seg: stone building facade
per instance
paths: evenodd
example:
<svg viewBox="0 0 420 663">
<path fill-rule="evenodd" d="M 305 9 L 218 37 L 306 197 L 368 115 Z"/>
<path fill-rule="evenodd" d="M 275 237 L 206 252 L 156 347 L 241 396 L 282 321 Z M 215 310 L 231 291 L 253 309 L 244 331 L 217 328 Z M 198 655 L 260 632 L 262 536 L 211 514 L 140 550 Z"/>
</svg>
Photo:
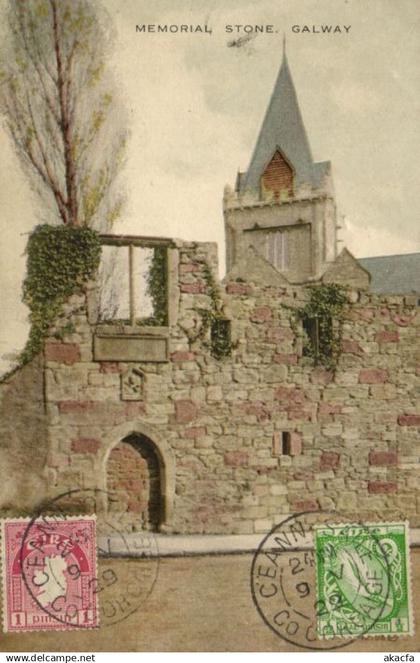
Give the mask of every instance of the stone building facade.
<svg viewBox="0 0 420 663">
<path fill-rule="evenodd" d="M 378 295 L 369 291 L 369 275 L 346 249 L 337 256 L 336 216 L 329 164 L 313 164 L 287 63 L 285 58 L 248 172 L 239 175 L 235 191 L 226 189 L 224 201 L 228 270 L 223 282 L 218 280 L 216 244 L 130 237 L 103 238 L 119 247 L 158 246 L 166 252 L 168 305 L 166 325 L 139 325 L 137 321 L 100 321 L 98 284 L 92 283 L 68 301 L 45 343 L 44 352 L 1 384 L 1 509 L 16 513 L 33 508 L 40 500 L 80 488 L 99 489 L 98 512 L 110 521 L 123 522 L 134 530 L 150 529 L 176 533 L 264 533 L 288 513 L 323 509 L 385 519 L 408 517 L 413 525 L 420 525 L 419 465 L 420 461 L 419 352 L 420 315 L 417 295 Z M 310 297 L 310 285 L 329 283 L 346 285 L 338 362 L 334 371 L 315 364 L 304 352 L 305 335 L 299 312 Z M 218 323 L 229 342 L 223 357 L 213 350 Z"/>
</svg>

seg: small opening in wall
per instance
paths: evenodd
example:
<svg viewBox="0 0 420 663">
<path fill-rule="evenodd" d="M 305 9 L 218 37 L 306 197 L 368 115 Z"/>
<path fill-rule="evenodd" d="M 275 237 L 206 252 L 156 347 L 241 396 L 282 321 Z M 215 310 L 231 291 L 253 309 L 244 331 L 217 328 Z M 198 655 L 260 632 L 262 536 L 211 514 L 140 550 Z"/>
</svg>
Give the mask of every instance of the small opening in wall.
<svg viewBox="0 0 420 663">
<path fill-rule="evenodd" d="M 302 321 L 304 331 L 307 337 L 308 341 L 303 348 L 303 356 L 312 356 L 316 362 L 320 355 L 327 357 L 332 356 L 332 350 L 333 322 L 331 316 L 313 317 L 305 316 Z"/>
<path fill-rule="evenodd" d="M 291 433 L 288 431 L 283 431 L 282 434 L 282 455 L 291 455 Z"/>
<path fill-rule="evenodd" d="M 211 354 L 217 359 L 221 359 L 230 355 L 232 347 L 231 344 L 231 325 L 230 320 L 221 318 L 213 318 L 211 322 L 211 327 L 210 331 L 211 337 Z"/>
</svg>

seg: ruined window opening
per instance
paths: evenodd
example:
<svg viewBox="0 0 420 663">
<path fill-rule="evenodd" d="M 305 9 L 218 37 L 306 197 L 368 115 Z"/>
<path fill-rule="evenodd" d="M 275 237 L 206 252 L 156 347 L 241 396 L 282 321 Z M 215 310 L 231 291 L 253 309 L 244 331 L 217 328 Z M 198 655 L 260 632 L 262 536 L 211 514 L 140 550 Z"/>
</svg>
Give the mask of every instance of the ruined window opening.
<svg viewBox="0 0 420 663">
<path fill-rule="evenodd" d="M 168 325 L 168 303 L 167 240 L 164 244 L 158 240 L 154 243 L 139 239 L 118 239 L 105 236 L 102 249 L 102 258 L 98 273 L 99 311 L 99 318 L 101 322 L 121 321 L 133 325 Z"/>
<path fill-rule="evenodd" d="M 229 356 L 231 353 L 232 348 L 231 339 L 231 324 L 230 320 L 216 317 L 213 317 L 211 321 L 210 330 L 211 354 L 218 359 Z"/>
<path fill-rule="evenodd" d="M 265 240 L 265 257 L 277 270 L 287 270 L 289 262 L 288 255 L 288 244 L 286 231 L 278 231 L 267 233 Z"/>
<path fill-rule="evenodd" d="M 327 357 L 332 357 L 333 351 L 332 338 L 333 340 L 333 319 L 329 316 L 319 316 L 313 317 L 305 316 L 302 320 L 303 329 L 306 334 L 308 341 L 303 348 L 303 355 L 313 357 L 316 361 L 320 356 Z"/>
<path fill-rule="evenodd" d="M 291 433 L 288 431 L 284 431 L 282 432 L 281 445 L 282 455 L 291 455 Z"/>
</svg>

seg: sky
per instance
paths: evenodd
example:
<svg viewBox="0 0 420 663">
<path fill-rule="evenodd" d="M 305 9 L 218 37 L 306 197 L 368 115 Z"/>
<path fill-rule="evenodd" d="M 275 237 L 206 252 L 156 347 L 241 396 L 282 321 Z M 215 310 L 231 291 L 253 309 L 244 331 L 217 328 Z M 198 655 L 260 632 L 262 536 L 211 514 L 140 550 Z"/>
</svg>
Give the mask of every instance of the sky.
<svg viewBox="0 0 420 663">
<path fill-rule="evenodd" d="M 341 226 L 340 237 L 356 257 L 420 252 L 420 199 L 418 183 L 420 179 L 420 42 L 419 38 L 420 6 L 417 0 L 134 0 L 98 0 L 108 12 L 111 30 L 116 31 L 107 65 L 114 70 L 130 133 L 126 164 L 121 179 L 127 200 L 122 219 L 114 229 L 117 233 L 149 234 L 218 242 L 221 276 L 224 270 L 224 245 L 222 199 L 225 184 L 234 185 L 237 170 L 246 170 L 281 62 L 284 35 L 290 68 L 315 161 L 331 160 Z M 0 223 L 2 235 L 0 357 L 22 349 L 28 332 L 26 307 L 21 303 L 21 286 L 25 271 L 24 250 L 29 231 L 42 219 L 42 210 L 22 173 L 7 136 L 0 127 Z M 212 33 L 136 33 L 136 25 L 208 25 Z M 226 33 L 225 25 L 273 26 L 271 32 L 259 33 L 239 47 L 228 46 L 231 41 L 245 36 L 244 31 Z M 340 26 L 342 33 L 317 33 L 321 25 Z M 7 358 L 0 362 L 0 371 L 8 366 Z"/>
</svg>

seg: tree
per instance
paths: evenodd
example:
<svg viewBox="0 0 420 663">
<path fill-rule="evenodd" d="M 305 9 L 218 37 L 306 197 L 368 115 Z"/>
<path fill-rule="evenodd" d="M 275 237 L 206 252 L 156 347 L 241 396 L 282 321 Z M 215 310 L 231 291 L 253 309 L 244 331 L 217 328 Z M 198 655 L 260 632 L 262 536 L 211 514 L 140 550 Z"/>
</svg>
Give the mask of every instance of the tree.
<svg viewBox="0 0 420 663">
<path fill-rule="evenodd" d="M 126 130 L 121 128 L 121 112 L 112 93 L 110 75 L 105 70 L 105 50 L 109 40 L 102 11 L 94 0 L 8 0 L 9 37 L 3 48 L 0 72 L 0 110 L 19 157 L 37 192 L 48 199 L 55 217 L 67 225 L 83 225 L 106 230 L 119 215 L 123 199 L 113 194 L 113 185 L 123 158 Z"/>
</svg>

